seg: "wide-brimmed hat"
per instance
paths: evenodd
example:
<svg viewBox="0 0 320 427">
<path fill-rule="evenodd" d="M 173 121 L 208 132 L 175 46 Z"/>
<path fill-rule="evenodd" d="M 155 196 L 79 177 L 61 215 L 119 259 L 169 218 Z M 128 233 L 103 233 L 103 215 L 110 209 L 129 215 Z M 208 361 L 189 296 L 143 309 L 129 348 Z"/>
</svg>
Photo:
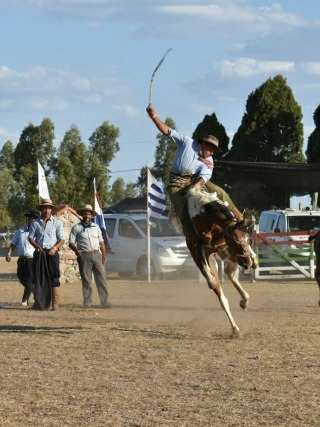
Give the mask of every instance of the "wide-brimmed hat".
<svg viewBox="0 0 320 427">
<path fill-rule="evenodd" d="M 83 208 L 77 209 L 77 213 L 82 216 L 83 212 L 86 211 L 90 211 L 92 215 L 93 216 L 97 216 L 98 214 L 98 213 L 94 211 L 91 205 L 87 204 L 82 207 Z"/>
<path fill-rule="evenodd" d="M 24 216 L 28 218 L 38 218 L 40 214 L 39 213 L 38 211 L 34 210 L 31 211 L 24 214 Z"/>
<path fill-rule="evenodd" d="M 54 206 L 51 199 L 43 199 L 42 203 L 37 206 L 36 209 L 40 210 L 44 207 L 50 207 L 54 209 L 55 208 L 56 208 L 55 204 Z"/>
<path fill-rule="evenodd" d="M 198 142 L 205 142 L 206 144 L 210 144 L 214 146 L 219 152 L 223 152 L 222 151 L 219 146 L 219 141 L 215 136 L 211 135 L 206 135 L 198 140 L 200 141 Z"/>
</svg>

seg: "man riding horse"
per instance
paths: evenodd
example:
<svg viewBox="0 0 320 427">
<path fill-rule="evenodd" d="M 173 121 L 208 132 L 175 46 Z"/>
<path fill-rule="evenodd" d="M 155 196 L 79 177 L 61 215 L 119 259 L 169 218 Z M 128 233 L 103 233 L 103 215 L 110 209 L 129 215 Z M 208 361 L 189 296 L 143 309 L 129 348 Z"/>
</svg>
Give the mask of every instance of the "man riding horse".
<svg viewBox="0 0 320 427">
<path fill-rule="evenodd" d="M 214 153 L 221 152 L 218 139 L 211 135 L 206 135 L 198 141 L 190 137 L 168 127 L 165 123 L 161 121 L 153 107 L 149 105 L 146 110 L 149 116 L 161 133 L 171 138 L 178 146 L 177 152 L 172 165 L 172 170 L 167 188 L 171 202 L 175 212 L 181 223 L 185 237 L 193 230 L 193 225 L 190 218 L 187 207 L 187 194 L 190 188 L 198 189 L 203 188 L 210 193 L 217 193 L 217 197 L 224 202 L 237 220 L 242 221 L 243 217 L 242 213 L 236 207 L 227 193 L 220 187 L 210 181 L 214 165 L 212 159 Z"/>
<path fill-rule="evenodd" d="M 248 227 L 252 225 L 250 221 L 245 220 L 228 195 L 223 189 L 209 181 L 212 175 L 213 164 L 212 156 L 215 152 L 220 151 L 219 142 L 213 135 L 207 135 L 197 141 L 170 128 L 160 120 L 153 107 L 149 105 L 146 110 L 148 114 L 162 134 L 170 137 L 178 146 L 177 152 L 173 162 L 167 189 L 175 212 L 181 223 L 188 247 L 195 263 L 206 280 L 209 287 L 218 297 L 221 306 L 226 313 L 232 327 L 232 337 L 239 337 L 239 329 L 232 316 L 228 301 L 223 292 L 219 278 L 216 262 L 210 256 L 214 254 L 224 260 L 228 260 L 225 272 L 241 296 L 240 305 L 242 309 L 246 310 L 248 306 L 249 296 L 242 287 L 238 279 L 239 265 L 246 269 L 250 267 L 257 268 L 258 260 L 249 243 Z"/>
</svg>

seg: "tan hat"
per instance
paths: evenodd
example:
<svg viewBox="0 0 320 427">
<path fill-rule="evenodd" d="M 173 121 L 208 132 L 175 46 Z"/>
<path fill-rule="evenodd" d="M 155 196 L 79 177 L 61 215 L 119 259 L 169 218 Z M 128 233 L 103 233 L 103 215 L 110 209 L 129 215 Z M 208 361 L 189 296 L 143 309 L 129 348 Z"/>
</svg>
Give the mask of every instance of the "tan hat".
<svg viewBox="0 0 320 427">
<path fill-rule="evenodd" d="M 44 207 L 52 207 L 50 208 L 55 209 L 58 208 L 54 205 L 53 204 L 51 199 L 43 199 L 42 203 L 37 206 L 36 208 L 37 210 L 41 210 Z"/>
<path fill-rule="evenodd" d="M 211 135 L 205 135 L 203 138 L 199 139 L 199 142 L 204 142 L 208 144 L 210 144 L 214 146 L 218 149 L 219 152 L 223 152 L 222 151 L 219 146 L 219 141 L 215 136 Z"/>
<path fill-rule="evenodd" d="M 90 211 L 92 215 L 93 216 L 97 216 L 98 214 L 98 213 L 94 211 L 91 205 L 87 204 L 85 206 L 77 210 L 77 213 L 82 216 L 83 212 L 86 211 Z"/>
</svg>

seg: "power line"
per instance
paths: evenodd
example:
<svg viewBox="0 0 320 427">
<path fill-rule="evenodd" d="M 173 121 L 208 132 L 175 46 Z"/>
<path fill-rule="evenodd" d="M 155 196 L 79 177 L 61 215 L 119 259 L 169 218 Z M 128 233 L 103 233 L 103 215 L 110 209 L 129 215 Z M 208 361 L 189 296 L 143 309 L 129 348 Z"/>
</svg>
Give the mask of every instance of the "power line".
<svg viewBox="0 0 320 427">
<path fill-rule="evenodd" d="M 109 171 L 109 173 L 118 173 L 122 172 L 135 171 L 139 171 L 142 169 L 140 168 L 138 169 L 133 169 L 123 170 L 113 171 Z"/>
</svg>

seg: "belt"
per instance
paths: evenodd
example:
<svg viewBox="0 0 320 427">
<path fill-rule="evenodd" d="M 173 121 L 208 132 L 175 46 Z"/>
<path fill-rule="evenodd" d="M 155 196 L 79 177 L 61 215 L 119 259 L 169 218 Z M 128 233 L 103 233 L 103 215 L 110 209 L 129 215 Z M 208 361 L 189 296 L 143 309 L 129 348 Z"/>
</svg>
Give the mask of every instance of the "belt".
<svg viewBox="0 0 320 427">
<path fill-rule="evenodd" d="M 33 256 L 20 256 L 20 258 L 27 259 L 33 259 Z"/>
<path fill-rule="evenodd" d="M 191 184 L 192 180 L 193 180 L 194 176 L 193 174 L 179 174 L 172 172 L 170 172 L 169 180 L 170 184 L 174 184 L 183 185 L 183 186 Z"/>
<path fill-rule="evenodd" d="M 91 254 L 98 253 L 101 251 L 97 250 L 92 250 L 94 251 L 90 251 L 82 252 L 85 254 Z"/>
</svg>

